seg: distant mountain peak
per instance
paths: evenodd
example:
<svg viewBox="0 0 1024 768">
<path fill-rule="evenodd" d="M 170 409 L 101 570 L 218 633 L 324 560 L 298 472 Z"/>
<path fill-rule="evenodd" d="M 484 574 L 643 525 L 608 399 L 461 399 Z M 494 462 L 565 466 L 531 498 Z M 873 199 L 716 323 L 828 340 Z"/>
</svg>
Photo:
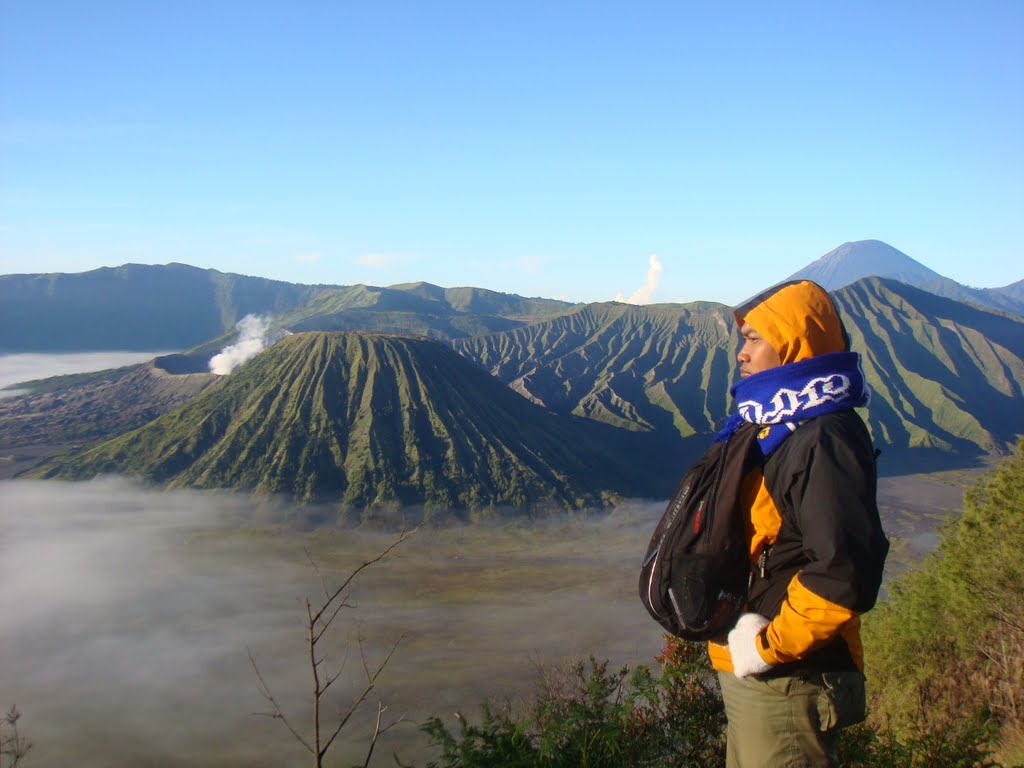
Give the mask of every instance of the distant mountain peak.
<svg viewBox="0 0 1024 768">
<path fill-rule="evenodd" d="M 895 248 L 879 240 L 864 240 L 846 242 L 790 276 L 790 280 L 809 279 L 831 291 L 837 290 L 851 284 L 864 277 L 875 276 L 893 279 L 913 285 L 918 285 L 940 279 L 942 276 Z"/>
</svg>

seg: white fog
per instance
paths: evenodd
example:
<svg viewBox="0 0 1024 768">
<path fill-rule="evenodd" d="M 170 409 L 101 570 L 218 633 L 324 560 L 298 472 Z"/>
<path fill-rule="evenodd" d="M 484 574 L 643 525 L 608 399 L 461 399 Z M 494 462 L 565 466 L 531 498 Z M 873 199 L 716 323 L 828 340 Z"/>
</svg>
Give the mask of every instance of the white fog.
<svg viewBox="0 0 1024 768">
<path fill-rule="evenodd" d="M 394 539 L 391 533 L 362 531 L 300 532 L 272 525 L 288 509 L 230 493 L 150 491 L 110 478 L 81 484 L 0 481 L 0 706 L 22 710 L 21 731 L 34 742 L 31 766 L 277 765 L 302 761 L 304 754 L 280 723 L 254 714 L 267 711 L 245 651 L 251 647 L 272 690 L 305 727 L 308 670 L 304 665 L 303 596 L 323 593 L 303 550 L 307 548 L 331 583 Z M 595 654 L 615 661 L 650 661 L 660 648 L 660 633 L 635 597 L 635 567 L 658 509 L 655 505 L 592 523 L 562 521 L 531 530 L 506 527 L 420 531 L 383 563 L 364 572 L 352 593 L 357 608 L 342 613 L 331 656 L 340 660 L 355 631 L 365 633 L 371 663 L 396 640 L 403 639 L 377 691 L 392 714 L 408 720 L 385 735 L 373 764 L 393 765 L 392 750 L 422 765 L 423 738 L 417 729 L 431 713 L 450 719 L 456 708 L 474 717 L 483 698 L 527 695 L 534 679 L 534 663 Z M 337 754 L 357 758 L 367 737 L 367 721 L 354 722 Z M 358 663 L 349 658 L 350 687 L 338 686 L 337 701 L 346 702 L 357 680 Z"/>
<path fill-rule="evenodd" d="M 0 354 L 0 397 L 10 397 L 19 394 L 18 390 L 3 391 L 6 387 L 23 382 L 55 376 L 104 370 L 150 361 L 158 355 L 170 354 L 166 351 L 141 352 L 121 351 L 101 351 L 97 352 L 79 352 L 59 354 L 39 353 Z"/>
</svg>

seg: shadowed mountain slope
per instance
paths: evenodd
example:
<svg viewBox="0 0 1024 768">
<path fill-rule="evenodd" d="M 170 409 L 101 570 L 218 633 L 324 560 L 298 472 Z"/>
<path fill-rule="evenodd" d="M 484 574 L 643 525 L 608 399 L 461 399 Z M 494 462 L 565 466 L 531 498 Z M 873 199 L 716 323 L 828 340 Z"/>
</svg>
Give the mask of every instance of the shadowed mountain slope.
<svg viewBox="0 0 1024 768">
<path fill-rule="evenodd" d="M 737 341 L 732 314 L 727 308 L 704 305 L 637 306 L 607 304 L 583 306 L 570 314 L 518 330 L 454 342 L 456 351 L 488 369 L 524 396 L 563 413 L 572 413 L 630 429 L 673 432 L 678 438 L 711 433 L 722 424 L 732 406 L 727 390 L 735 380 Z M 893 461 L 902 467 L 953 457 L 968 460 L 983 453 L 1002 452 L 1024 431 L 1021 391 L 1024 386 L 1024 318 L 987 311 L 937 296 L 895 281 L 867 278 L 833 294 L 852 335 L 854 349 L 864 354 L 866 375 L 876 394 L 867 417 L 878 445 L 894 450 Z"/>
<path fill-rule="evenodd" d="M 666 495 L 676 476 L 657 470 L 664 454 L 655 438 L 555 414 L 531 404 L 444 345 L 427 340 L 357 333 L 306 333 L 290 336 L 251 360 L 195 400 L 137 430 L 42 467 L 32 476 L 80 479 L 111 472 L 143 477 L 169 486 L 246 489 L 268 494 L 285 494 L 306 502 L 339 500 L 345 509 L 422 503 L 431 508 L 472 509 L 503 505 L 520 508 L 542 502 L 569 509 L 600 504 L 620 495 Z"/>
<path fill-rule="evenodd" d="M 301 285 L 197 268 L 182 264 L 152 265 L 131 264 L 73 274 L 0 275 L 0 352 L 37 351 L 186 349 L 220 337 L 221 346 L 233 340 L 235 324 L 249 313 L 273 318 L 274 326 L 302 330 L 365 330 L 424 335 L 445 339 L 503 330 L 568 310 L 572 304 L 548 299 L 532 299 L 476 288 L 441 288 L 424 282 L 390 287 Z"/>
<path fill-rule="evenodd" d="M 920 283 L 910 283 L 913 285 L 934 294 L 961 302 L 973 304 L 985 308 L 991 308 L 1024 316 L 1024 297 L 1019 295 L 1020 291 L 1015 289 L 1016 284 L 1012 284 L 1003 288 L 970 288 L 948 278 L 941 277 L 934 280 Z"/>
<path fill-rule="evenodd" d="M 1005 287 L 988 289 L 990 292 L 1024 303 L 1024 278 Z"/>
<path fill-rule="evenodd" d="M 1024 431 L 1024 318 L 986 311 L 890 280 L 869 277 L 833 294 L 850 332 L 854 348 L 864 353 L 864 370 L 874 393 L 868 419 L 877 443 L 905 453 L 912 448 L 964 455 L 1006 451 Z"/>
<path fill-rule="evenodd" d="M 565 315 L 510 332 L 452 342 L 457 352 L 479 364 L 525 397 L 561 413 L 570 413 L 633 430 L 650 430 L 673 434 L 677 439 L 710 432 L 726 410 L 736 342 L 729 309 L 715 304 L 638 306 L 616 303 L 584 305 Z"/>
<path fill-rule="evenodd" d="M 300 305 L 311 299 L 321 288 L 204 270 L 182 264 L 154 266 L 132 264 L 75 274 L 0 275 L 0 351 L 57 351 L 133 349 L 184 349 L 232 330 L 236 322 L 249 313 L 278 313 Z"/>
</svg>

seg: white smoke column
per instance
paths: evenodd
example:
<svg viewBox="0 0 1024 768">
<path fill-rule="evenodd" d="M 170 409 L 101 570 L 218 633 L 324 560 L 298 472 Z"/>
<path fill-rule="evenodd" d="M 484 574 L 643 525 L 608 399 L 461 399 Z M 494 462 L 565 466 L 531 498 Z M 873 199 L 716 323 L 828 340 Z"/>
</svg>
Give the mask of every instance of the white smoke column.
<svg viewBox="0 0 1024 768">
<path fill-rule="evenodd" d="M 228 375 L 237 367 L 250 359 L 265 349 L 267 345 L 267 336 L 269 328 L 269 319 L 252 314 L 244 316 L 236 325 L 236 329 L 240 332 L 238 340 L 210 359 L 209 368 L 212 373 L 218 375 Z"/>
<path fill-rule="evenodd" d="M 634 304 L 642 304 L 649 303 L 653 300 L 654 294 L 660 283 L 663 270 L 663 266 L 659 258 L 656 254 L 651 254 L 649 258 L 649 268 L 645 285 L 633 292 L 628 298 L 624 298 L 623 293 L 618 293 L 616 297 L 616 301 Z"/>
</svg>

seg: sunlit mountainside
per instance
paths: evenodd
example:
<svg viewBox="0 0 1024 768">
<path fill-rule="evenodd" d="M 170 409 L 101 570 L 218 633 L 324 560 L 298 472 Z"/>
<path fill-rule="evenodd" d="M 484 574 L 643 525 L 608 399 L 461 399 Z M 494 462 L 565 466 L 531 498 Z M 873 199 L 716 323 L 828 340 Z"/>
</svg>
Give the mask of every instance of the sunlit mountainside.
<svg viewBox="0 0 1024 768">
<path fill-rule="evenodd" d="M 340 501 L 343 509 L 386 511 L 392 506 L 423 504 L 430 510 L 524 507 L 548 502 L 560 508 L 598 507 L 616 498 L 657 490 L 664 494 L 670 481 L 660 487 L 656 470 L 657 439 L 586 420 L 559 416 L 531 404 L 442 344 L 429 340 L 376 334 L 307 332 L 284 339 L 180 409 L 164 415 L 137 430 L 44 466 L 32 476 L 77 479 L 115 472 L 180 487 L 231 488 L 286 495 L 303 502 Z"/>
<path fill-rule="evenodd" d="M 735 332 L 731 313 L 725 306 L 712 304 L 636 306 L 616 303 L 584 305 L 564 315 L 517 330 L 452 342 L 455 349 L 530 399 L 556 411 L 584 416 L 628 429 L 670 432 L 681 438 L 713 431 L 728 409 L 728 387 L 734 376 Z"/>
<path fill-rule="evenodd" d="M 670 305 L 639 307 L 611 304 L 582 307 L 570 314 L 515 331 L 453 342 L 456 349 L 528 397 L 558 411 L 585 416 L 627 428 L 674 432 L 681 438 L 712 432 L 729 413 L 728 389 L 735 378 L 736 336 L 729 311 L 723 307 Z M 931 294 L 892 280 L 865 278 L 833 294 L 850 330 L 854 349 L 862 352 L 873 399 L 867 415 L 876 441 L 903 464 L 912 458 L 918 464 L 937 459 L 935 454 L 963 457 L 1007 449 L 1024 430 L 1024 410 L 1021 406 L 1024 383 L 1024 317 L 990 312 Z"/>
<path fill-rule="evenodd" d="M 21 296 L 5 313 L 52 310 L 68 320 L 77 306 L 85 318 L 121 317 L 96 326 L 100 338 L 116 325 L 146 328 L 157 312 L 171 313 L 171 303 L 155 301 L 149 314 L 136 315 L 139 301 L 119 306 L 93 284 L 101 278 L 131 282 L 142 273 L 139 291 L 157 290 L 159 270 L 169 270 L 169 283 L 212 335 L 184 355 L 164 357 L 146 367 L 48 382 L 48 392 L 0 401 L 0 446 L 79 446 L 73 455 L 53 458 L 38 475 L 77 478 L 116 471 L 176 486 L 244 488 L 309 501 L 335 499 L 348 509 L 419 503 L 431 508 L 519 507 L 542 503 L 574 508 L 628 495 L 664 497 L 684 462 L 701 450 L 729 413 L 738 339 L 730 308 L 710 302 L 637 306 L 613 302 L 575 305 L 469 288 L 447 289 L 420 282 L 389 287 L 301 287 L 173 265 L 60 276 L 0 277 L 2 290 Z M 893 279 L 861 276 L 833 292 L 875 395 L 865 417 L 880 448 L 882 472 L 919 471 L 973 463 L 987 455 L 1004 453 L 1024 431 L 1024 317 L 937 295 Z M 207 361 L 234 338 L 229 330 L 242 308 L 263 313 L 276 333 L 292 333 L 220 380 L 205 372 Z M 886 262 L 910 278 L 930 275 L 888 255 L 885 244 L 868 241 L 838 249 L 814 265 L 820 279 L 853 277 L 851 264 L 867 269 Z M 72 345 L 90 323 L 83 321 L 73 335 L 48 341 L 51 349 Z M 70 288 L 79 277 L 96 290 L 90 305 L 87 291 Z M 1000 294 L 1013 301 L 1017 283 Z M 188 295 L 184 280 L 203 287 Z M 181 325 L 193 339 L 199 325 Z M 47 298 L 41 284 L 58 286 Z M 61 295 L 78 297 L 65 307 Z"/>
<path fill-rule="evenodd" d="M 852 338 L 853 348 L 863 352 L 864 368 L 873 393 L 868 420 L 877 443 L 906 452 L 910 449 L 934 449 L 940 453 L 960 455 L 1003 451 L 1013 445 L 1024 430 L 1024 317 L 987 311 L 890 280 L 869 277 L 834 293 Z"/>
</svg>

